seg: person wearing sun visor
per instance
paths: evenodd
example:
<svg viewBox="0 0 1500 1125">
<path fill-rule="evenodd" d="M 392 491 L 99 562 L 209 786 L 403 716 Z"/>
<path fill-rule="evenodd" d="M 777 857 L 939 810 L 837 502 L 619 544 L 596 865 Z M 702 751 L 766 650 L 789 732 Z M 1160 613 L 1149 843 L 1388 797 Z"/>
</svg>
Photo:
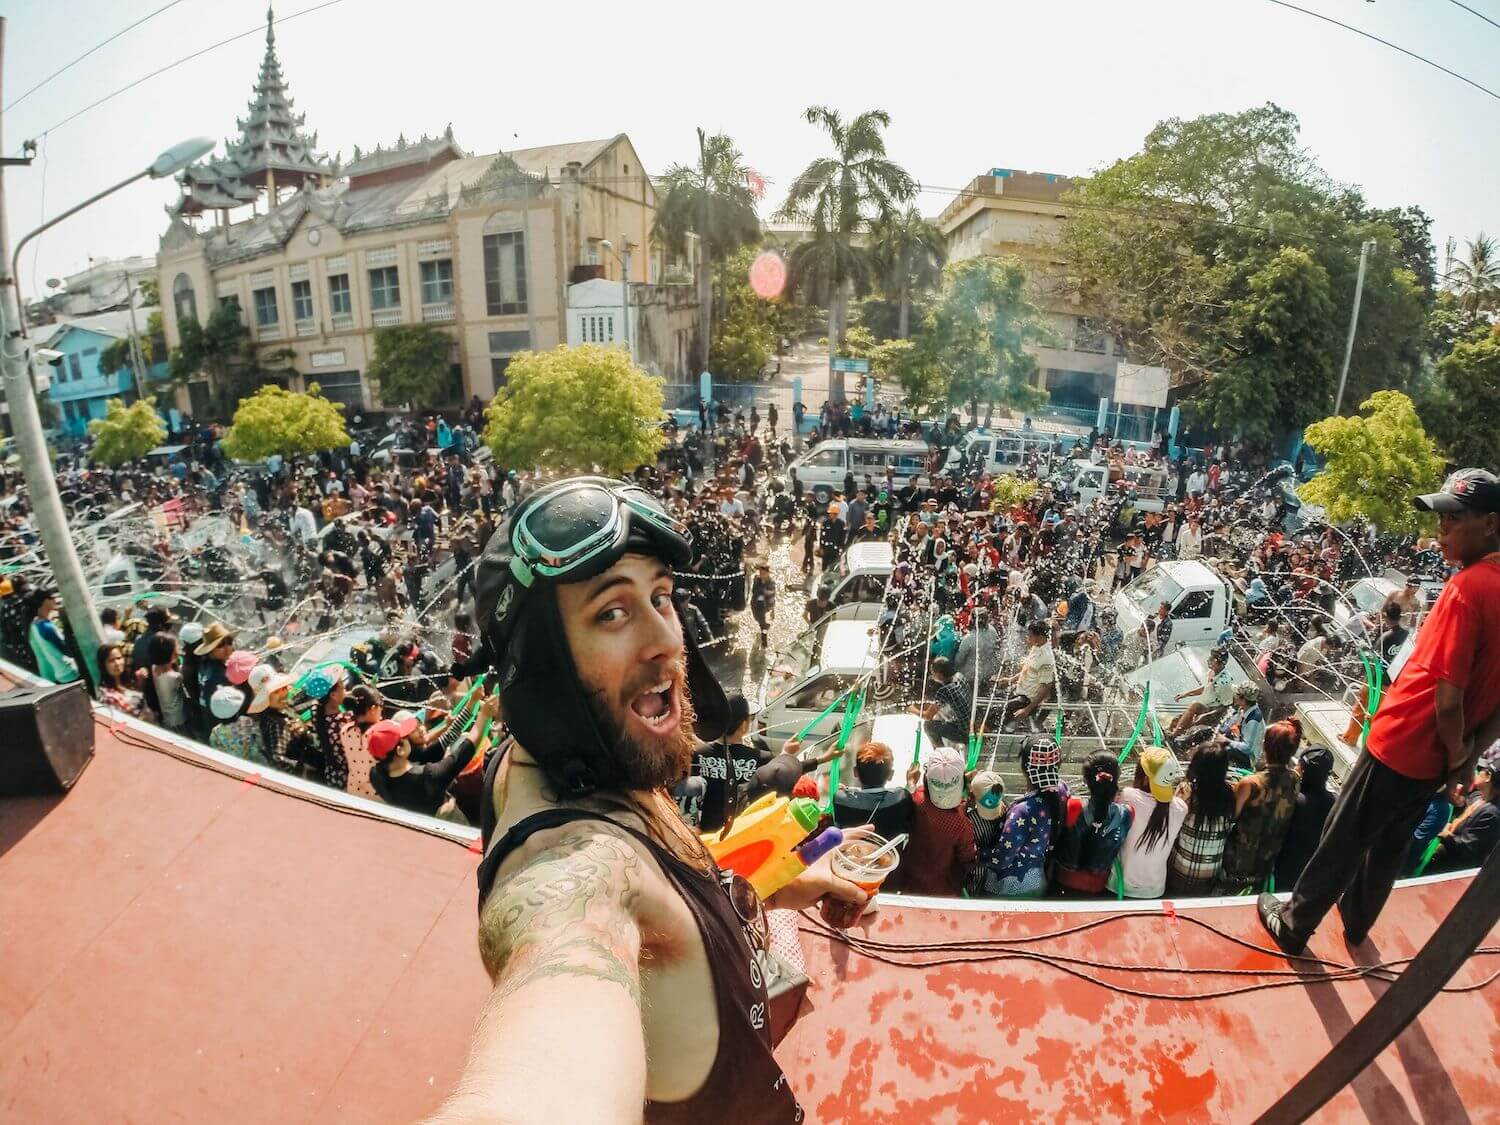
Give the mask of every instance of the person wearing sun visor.
<svg viewBox="0 0 1500 1125">
<path fill-rule="evenodd" d="M 478 623 L 495 663 L 502 718 L 513 740 L 486 764 L 481 814 L 483 853 L 479 868 L 479 946 L 495 989 L 480 1018 L 466 1071 L 438 1122 L 506 1119 L 519 1103 L 538 1121 L 797 1122 L 804 1116 L 772 1053 L 764 978 L 755 950 L 764 948 L 765 912 L 747 881 L 719 871 L 700 839 L 682 823 L 667 789 L 686 774 L 697 739 L 721 740 L 729 719 L 726 698 L 682 629 L 673 607 L 673 571 L 688 567 L 693 550 L 684 528 L 644 489 L 600 477 L 578 477 L 546 486 L 521 501 L 486 548 L 476 575 Z M 803 908 L 830 896 L 862 906 L 865 892 L 832 874 L 827 856 L 768 900 L 774 907 Z M 578 1059 L 587 1059 L 587 1081 L 579 1081 Z"/>
</svg>

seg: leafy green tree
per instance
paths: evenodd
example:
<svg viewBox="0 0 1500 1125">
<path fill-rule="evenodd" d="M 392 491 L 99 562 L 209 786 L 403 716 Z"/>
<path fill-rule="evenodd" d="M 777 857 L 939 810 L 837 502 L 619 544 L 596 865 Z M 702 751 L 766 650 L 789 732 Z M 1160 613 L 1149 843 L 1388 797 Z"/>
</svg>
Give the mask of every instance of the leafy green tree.
<svg viewBox="0 0 1500 1125">
<path fill-rule="evenodd" d="M 194 376 L 201 373 L 207 376 L 216 395 L 221 412 L 226 415 L 264 379 L 284 377 L 290 370 L 291 349 L 282 348 L 260 353 L 242 320 L 237 300 L 232 298 L 214 309 L 205 324 L 190 317 L 179 321 L 179 344 L 168 355 L 169 374 L 174 384 L 184 385 Z"/>
<path fill-rule="evenodd" d="M 1411 399 L 1397 391 L 1379 391 L 1360 404 L 1360 416 L 1332 416 L 1306 427 L 1305 441 L 1324 459 L 1324 470 L 1297 490 L 1304 501 L 1324 506 L 1331 522 L 1342 523 L 1361 517 L 1390 533 L 1413 533 L 1422 525 L 1412 502 L 1413 495 L 1434 490 L 1443 478 L 1444 462 L 1423 427 Z"/>
<path fill-rule="evenodd" d="M 89 459 L 112 468 L 138 459 L 163 443 L 167 435 L 166 425 L 155 409 L 154 397 L 147 397 L 125 407 L 119 399 L 109 399 L 105 418 L 92 420 L 88 426 L 95 440 Z"/>
<path fill-rule="evenodd" d="M 695 366 L 701 367 L 707 362 L 713 336 L 713 262 L 760 237 L 760 224 L 756 206 L 759 178 L 755 176 L 731 138 L 723 134 L 708 135 L 698 127 L 698 159 L 694 165 L 672 164 L 659 182 L 654 238 L 673 253 L 685 253 L 689 234 L 697 234 L 695 272 L 699 303 L 699 336 L 695 345 Z"/>
<path fill-rule="evenodd" d="M 454 341 L 446 332 L 431 325 L 413 324 L 376 329 L 373 359 L 368 368 L 368 375 L 378 388 L 382 401 L 388 405 L 409 405 L 420 410 L 446 402 L 450 395 L 450 375 Z"/>
<path fill-rule="evenodd" d="M 1024 479 L 1014 474 L 1002 474 L 993 480 L 992 510 L 1003 510 L 1027 501 L 1035 494 L 1039 482 L 1035 479 Z"/>
<path fill-rule="evenodd" d="M 1073 292 L 1139 362 L 1164 364 L 1188 390 L 1188 410 L 1230 435 L 1246 436 L 1265 447 L 1286 428 L 1301 428 L 1332 406 L 1334 386 L 1326 374 L 1341 359 L 1362 241 L 1373 240 L 1346 398 L 1352 404 L 1381 388 L 1413 388 L 1422 370 L 1424 319 L 1432 298 L 1425 284 L 1431 257 L 1426 218 L 1419 210 L 1371 211 L 1357 191 L 1333 184 L 1299 146 L 1297 118 L 1272 104 L 1237 113 L 1162 121 L 1149 133 L 1140 152 L 1117 162 L 1081 185 L 1068 197 L 1075 206 L 1061 238 Z M 1292 341 L 1296 372 L 1280 367 L 1285 341 Z M 1250 393 L 1259 377 L 1276 378 L 1271 394 Z M 1303 394 L 1288 391 L 1299 379 L 1308 382 Z M 1295 293 L 1311 298 L 1306 307 L 1294 304 Z"/>
<path fill-rule="evenodd" d="M 942 233 L 912 206 L 902 211 L 894 211 L 874 222 L 870 232 L 871 255 L 882 290 L 899 305 L 897 336 L 905 340 L 909 335 L 911 303 L 913 295 L 936 287 L 942 280 L 942 269 L 946 261 L 946 246 Z"/>
<path fill-rule="evenodd" d="M 811 106 L 803 113 L 807 123 L 822 127 L 832 142 L 833 154 L 814 159 L 794 180 L 779 214 L 783 218 L 810 222 L 811 238 L 795 245 L 790 256 L 792 286 L 827 307 L 829 351 L 837 355 L 846 329 L 850 290 L 860 294 L 867 291 L 876 273 L 868 252 L 854 244 L 854 235 L 914 197 L 917 185 L 910 175 L 887 156 L 883 130 L 889 127 L 891 117 L 885 110 L 869 110 L 846 122 L 838 112 L 825 106 Z M 831 372 L 829 392 L 835 402 L 845 398 L 843 373 Z"/>
<path fill-rule="evenodd" d="M 853 358 L 870 360 L 872 374 L 882 378 L 897 378 L 914 347 L 910 339 L 877 339 L 871 330 L 861 325 L 856 325 L 846 332 L 843 354 Z"/>
<path fill-rule="evenodd" d="M 306 393 L 291 392 L 275 385 L 266 385 L 240 402 L 222 445 L 230 457 L 242 461 L 260 461 L 275 454 L 286 457 L 315 453 L 348 446 L 350 441 L 344 422 L 342 404 L 332 402 L 322 396 L 318 384 L 311 383 Z"/>
<path fill-rule="evenodd" d="M 1461 340 L 1437 365 L 1439 408 L 1428 413 L 1434 431 L 1452 462 L 1462 467 L 1474 466 L 1493 468 L 1500 453 L 1500 325 L 1476 340 Z"/>
<path fill-rule="evenodd" d="M 777 338 L 769 318 L 743 302 L 732 302 L 724 316 L 716 322 L 715 338 L 709 358 L 708 368 L 716 377 L 732 381 L 751 381 L 760 377 L 776 348 Z"/>
<path fill-rule="evenodd" d="M 137 279 L 137 282 L 144 306 L 160 306 L 160 286 L 158 277 L 148 275 Z"/>
<path fill-rule="evenodd" d="M 132 361 L 129 339 L 116 339 L 101 350 L 98 360 L 98 364 L 101 374 L 110 375 L 129 367 Z"/>
<path fill-rule="evenodd" d="M 661 383 L 633 364 L 623 349 L 595 345 L 563 346 L 542 353 L 521 353 L 507 367 L 508 381 L 486 410 L 485 440 L 499 464 L 564 472 L 595 471 L 611 475 L 623 474 L 654 460 L 664 440 L 658 423 L 664 410 Z"/>
<path fill-rule="evenodd" d="M 1028 295 L 1024 265 L 1016 256 L 972 258 L 946 266 L 941 294 L 899 366 L 898 375 L 906 394 L 915 403 L 945 410 L 966 402 L 977 418 L 980 404 L 1009 406 L 1024 410 L 1033 409 L 1047 397 L 1031 383 L 1038 366 L 1024 345 L 1045 339 L 1046 329 L 1042 315 Z"/>
<path fill-rule="evenodd" d="M 1481 231 L 1474 240 L 1466 242 L 1467 254 L 1452 264 L 1444 278 L 1445 285 L 1456 294 L 1471 323 L 1478 321 L 1481 313 L 1493 311 L 1500 306 L 1500 248 L 1494 240 Z"/>
</svg>

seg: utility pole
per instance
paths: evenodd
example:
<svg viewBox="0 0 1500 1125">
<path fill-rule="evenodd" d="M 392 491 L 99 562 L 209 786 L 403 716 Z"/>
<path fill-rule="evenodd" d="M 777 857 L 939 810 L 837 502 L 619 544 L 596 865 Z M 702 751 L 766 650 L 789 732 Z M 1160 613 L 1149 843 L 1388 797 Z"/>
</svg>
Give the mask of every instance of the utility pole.
<svg viewBox="0 0 1500 1125">
<path fill-rule="evenodd" d="M 1344 357 L 1338 385 L 1333 413 L 1336 417 L 1340 412 L 1343 397 L 1355 339 L 1361 303 L 1363 286 L 1369 252 L 1375 245 L 1374 240 L 1367 240 L 1362 243 L 1351 315 Z"/>
<path fill-rule="evenodd" d="M 133 282 L 128 268 L 125 272 L 127 306 L 130 325 L 129 350 L 135 388 L 138 401 L 145 398 L 143 367 L 133 300 Z"/>
<path fill-rule="evenodd" d="M 623 338 L 628 355 L 633 365 L 635 357 L 630 328 L 629 316 L 630 304 L 630 284 L 629 275 L 630 257 L 628 236 L 622 233 L 620 261 L 622 270 L 622 297 L 624 326 L 623 331 Z"/>
<path fill-rule="evenodd" d="M 97 653 L 100 646 L 100 622 L 73 543 L 48 454 L 35 397 L 30 360 L 30 347 L 23 335 L 22 310 L 17 299 L 16 280 L 11 272 L 11 254 L 4 186 L 4 167 L 0 164 L 0 365 L 18 453 L 29 493 L 33 517 L 60 592 L 68 624 L 83 657 L 89 683 L 98 684 Z M 6 19 L 0 16 L 0 89 L 3 84 Z"/>
</svg>

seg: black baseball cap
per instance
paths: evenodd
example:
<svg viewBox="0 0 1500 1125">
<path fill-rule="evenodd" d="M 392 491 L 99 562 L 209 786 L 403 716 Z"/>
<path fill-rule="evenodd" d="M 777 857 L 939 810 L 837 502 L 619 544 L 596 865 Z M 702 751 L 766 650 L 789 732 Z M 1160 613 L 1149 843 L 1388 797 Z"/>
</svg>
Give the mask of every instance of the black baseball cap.
<svg viewBox="0 0 1500 1125">
<path fill-rule="evenodd" d="M 1440 513 L 1458 513 L 1468 511 L 1487 513 L 1500 513 L 1500 482 L 1493 473 L 1477 468 L 1466 468 L 1455 472 L 1446 479 L 1440 492 L 1417 496 L 1414 501 L 1415 506 L 1422 510 Z"/>
</svg>

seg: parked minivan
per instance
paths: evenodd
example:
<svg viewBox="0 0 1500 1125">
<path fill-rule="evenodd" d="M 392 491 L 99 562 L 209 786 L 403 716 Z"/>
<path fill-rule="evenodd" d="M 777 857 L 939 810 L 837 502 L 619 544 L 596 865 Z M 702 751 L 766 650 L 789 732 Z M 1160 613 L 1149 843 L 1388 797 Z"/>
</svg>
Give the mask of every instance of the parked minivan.
<svg viewBox="0 0 1500 1125">
<path fill-rule="evenodd" d="M 1031 430 L 989 430 L 982 427 L 967 433 L 949 449 L 943 470 L 953 473 L 969 470 L 992 474 L 1013 474 L 1019 472 L 1029 457 L 1055 450 L 1060 439 L 1065 451 L 1077 440 L 1075 435 Z"/>
<path fill-rule="evenodd" d="M 812 492 L 819 503 L 827 503 L 834 494 L 843 490 L 846 474 L 853 474 L 857 487 L 863 486 L 866 475 L 878 486 L 890 469 L 897 488 L 914 478 L 921 484 L 928 484 L 927 467 L 929 447 L 921 441 L 836 438 L 823 441 L 794 460 L 788 470 L 795 470 L 803 491 Z"/>
</svg>

